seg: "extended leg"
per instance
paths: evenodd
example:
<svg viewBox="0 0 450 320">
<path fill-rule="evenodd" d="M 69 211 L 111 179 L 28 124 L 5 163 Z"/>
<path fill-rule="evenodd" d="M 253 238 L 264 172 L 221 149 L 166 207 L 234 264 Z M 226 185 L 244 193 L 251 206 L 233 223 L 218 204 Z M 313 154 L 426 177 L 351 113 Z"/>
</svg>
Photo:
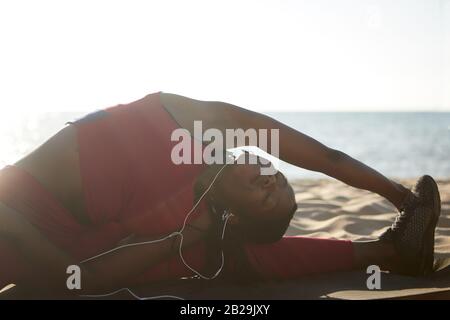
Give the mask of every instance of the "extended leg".
<svg viewBox="0 0 450 320">
<path fill-rule="evenodd" d="M 276 243 L 264 245 L 246 245 L 245 248 L 247 258 L 251 269 L 258 274 L 261 279 L 266 280 L 286 280 L 314 274 L 339 271 L 360 270 L 364 270 L 370 265 L 378 265 L 381 269 L 390 271 L 391 267 L 395 266 L 397 256 L 393 245 L 389 243 L 384 243 L 378 240 L 370 241 L 356 241 L 327 239 L 293 236 L 295 237 L 285 237 Z"/>
</svg>

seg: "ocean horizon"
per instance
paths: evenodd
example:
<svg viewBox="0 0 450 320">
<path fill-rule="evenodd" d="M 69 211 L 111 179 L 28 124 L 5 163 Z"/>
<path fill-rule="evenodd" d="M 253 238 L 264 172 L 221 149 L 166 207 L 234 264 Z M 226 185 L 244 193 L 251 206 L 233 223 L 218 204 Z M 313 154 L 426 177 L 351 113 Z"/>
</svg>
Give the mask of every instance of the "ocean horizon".
<svg viewBox="0 0 450 320">
<path fill-rule="evenodd" d="M 270 116 L 332 148 L 340 150 L 391 178 L 410 178 L 428 174 L 438 179 L 450 179 L 450 112 L 326 112 L 319 112 L 265 112 Z M 87 112 L 43 112 L 39 113 L 18 114 L 2 118 L 0 122 L 0 167 L 13 163 L 36 148 L 64 126 L 66 122 L 78 118 Z M 279 168 L 289 179 L 306 178 L 314 179 L 328 177 L 323 174 L 306 170 L 281 162 Z"/>
</svg>

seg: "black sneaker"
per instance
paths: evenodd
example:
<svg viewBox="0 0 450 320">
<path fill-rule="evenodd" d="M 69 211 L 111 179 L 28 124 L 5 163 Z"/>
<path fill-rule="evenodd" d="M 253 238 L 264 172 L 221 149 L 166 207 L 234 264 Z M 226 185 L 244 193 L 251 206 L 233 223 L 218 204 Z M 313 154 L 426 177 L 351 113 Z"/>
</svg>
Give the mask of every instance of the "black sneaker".
<svg viewBox="0 0 450 320">
<path fill-rule="evenodd" d="M 393 242 L 400 261 L 398 270 L 391 270 L 397 273 L 414 276 L 420 276 L 429 274 L 433 271 L 434 255 L 434 236 L 436 225 L 438 221 L 440 213 L 440 198 L 438 188 L 436 183 L 432 177 L 428 175 L 423 175 L 417 182 L 413 188 L 408 194 L 401 209 L 392 226 L 390 227 L 381 235 L 380 240 Z"/>
</svg>

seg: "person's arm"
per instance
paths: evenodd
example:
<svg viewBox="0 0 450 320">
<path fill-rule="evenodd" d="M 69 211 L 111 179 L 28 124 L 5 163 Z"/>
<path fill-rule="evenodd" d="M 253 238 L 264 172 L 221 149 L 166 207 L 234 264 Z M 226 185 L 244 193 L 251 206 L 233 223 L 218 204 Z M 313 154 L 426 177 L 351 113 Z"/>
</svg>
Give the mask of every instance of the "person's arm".
<svg viewBox="0 0 450 320">
<path fill-rule="evenodd" d="M 173 238 L 157 243 L 123 248 L 80 265 L 78 262 L 52 243 L 35 227 L 10 208 L 0 203 L 0 236 L 8 239 L 29 261 L 33 269 L 33 278 L 22 285 L 32 287 L 36 289 L 45 288 L 49 291 L 58 292 L 65 294 L 90 294 L 103 293 L 126 286 L 129 280 L 177 252 L 172 245 Z M 79 265 L 81 269 L 81 290 L 73 290 L 69 292 L 66 286 L 66 281 L 69 276 L 66 272 L 68 265 Z M 187 227 L 184 232 L 183 248 L 188 247 L 201 240 L 204 234 Z M 209 227 L 210 223 L 208 215 L 202 215 L 190 224 L 202 229 Z M 178 236 L 176 245 L 180 242 Z"/>
<path fill-rule="evenodd" d="M 204 128 L 215 127 L 223 132 L 227 129 L 241 128 L 245 130 L 250 129 L 279 129 L 279 159 L 302 168 L 323 173 L 354 187 L 377 193 L 390 201 L 399 209 L 406 195 L 408 189 L 386 177 L 372 168 L 355 159 L 341 151 L 331 148 L 308 136 L 268 116 L 238 107 L 234 105 L 222 102 L 204 102 L 204 108 L 209 108 L 216 117 L 205 118 Z M 271 145 L 269 133 L 267 145 Z"/>
<path fill-rule="evenodd" d="M 239 107 L 229 103 L 218 101 L 205 101 L 197 100 L 175 94 L 165 93 L 162 97 L 165 108 L 171 113 L 180 125 L 193 133 L 193 122 L 201 119 L 203 130 L 214 128 L 220 130 L 225 138 L 227 129 L 279 129 L 279 153 L 278 158 L 293 165 L 310 170 L 323 173 L 354 187 L 374 192 L 386 198 L 399 209 L 407 193 L 408 189 L 384 176 L 380 173 L 341 151 L 331 148 L 308 136 L 268 116 Z M 268 134 L 267 146 L 271 146 L 270 134 Z M 271 154 L 270 150 L 264 150 Z M 244 141 L 248 145 L 249 141 Z"/>
</svg>

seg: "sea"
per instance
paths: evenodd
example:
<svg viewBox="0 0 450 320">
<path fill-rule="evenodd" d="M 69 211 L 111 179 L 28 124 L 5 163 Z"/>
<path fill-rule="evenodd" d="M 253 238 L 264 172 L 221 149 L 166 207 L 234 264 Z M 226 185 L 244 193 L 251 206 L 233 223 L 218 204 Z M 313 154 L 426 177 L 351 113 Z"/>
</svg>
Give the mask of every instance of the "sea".
<svg viewBox="0 0 450 320">
<path fill-rule="evenodd" d="M 383 174 L 391 178 L 411 178 L 426 174 L 441 179 L 450 179 L 450 112 L 270 112 L 266 114 L 332 148 L 342 151 Z M 0 120 L 0 167 L 13 163 L 32 151 L 64 126 L 66 122 L 81 117 L 85 113 L 75 112 L 47 112 L 35 113 L 12 113 L 3 115 Z M 280 161 L 276 166 L 291 179 L 306 178 L 316 179 L 327 177 L 323 174 L 303 169 Z M 299 147 L 298 152 L 307 152 Z"/>
</svg>

